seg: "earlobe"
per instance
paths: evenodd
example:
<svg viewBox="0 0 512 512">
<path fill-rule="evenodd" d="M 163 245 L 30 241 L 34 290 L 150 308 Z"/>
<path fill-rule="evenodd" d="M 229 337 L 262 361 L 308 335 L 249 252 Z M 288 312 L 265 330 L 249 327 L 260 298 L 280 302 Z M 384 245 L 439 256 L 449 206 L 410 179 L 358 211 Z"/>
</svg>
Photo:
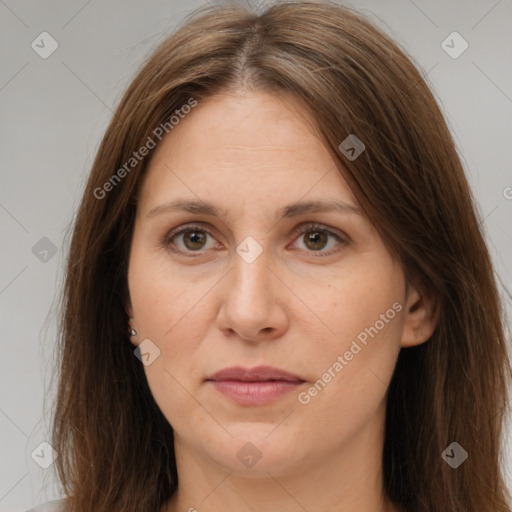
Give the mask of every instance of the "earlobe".
<svg viewBox="0 0 512 512">
<path fill-rule="evenodd" d="M 127 331 L 131 344 L 135 346 L 136 348 L 139 344 L 137 331 L 134 327 L 134 325 L 133 318 L 130 318 L 128 324 L 128 331 Z"/>
<path fill-rule="evenodd" d="M 402 333 L 401 346 L 406 347 L 417 346 L 429 340 L 433 334 L 437 325 L 439 314 L 439 309 L 433 298 L 421 293 L 414 287 L 410 285 L 406 301 L 405 314 L 405 319 Z"/>
<path fill-rule="evenodd" d="M 128 334 L 130 341 L 134 346 L 138 346 L 139 342 L 138 343 L 137 331 L 135 328 L 133 316 L 133 309 L 129 299 L 125 305 L 125 310 L 128 317 L 129 317 L 128 322 L 127 334 Z"/>
</svg>

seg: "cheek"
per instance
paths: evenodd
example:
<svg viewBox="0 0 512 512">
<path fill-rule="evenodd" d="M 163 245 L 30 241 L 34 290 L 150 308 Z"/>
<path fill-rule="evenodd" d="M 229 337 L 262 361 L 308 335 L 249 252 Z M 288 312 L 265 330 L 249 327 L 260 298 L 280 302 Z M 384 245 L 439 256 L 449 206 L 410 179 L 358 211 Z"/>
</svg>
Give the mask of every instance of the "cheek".
<svg viewBox="0 0 512 512">
<path fill-rule="evenodd" d="M 175 279 L 157 279 L 148 272 L 146 276 L 140 273 L 140 280 L 134 280 L 132 304 L 137 314 L 137 320 L 141 338 L 152 340 L 159 349 L 159 355 L 149 366 L 143 366 L 152 396 L 171 425 L 179 425 L 183 418 L 188 418 L 193 414 L 196 422 L 206 421 L 200 414 L 202 409 L 197 407 L 197 401 L 193 398 L 197 391 L 195 387 L 204 377 L 204 361 L 206 356 L 201 349 L 202 340 L 207 336 L 205 330 L 212 321 L 206 310 L 207 301 L 200 301 L 205 292 L 196 287 L 192 289 Z"/>
<path fill-rule="evenodd" d="M 309 384 L 297 397 L 297 407 L 306 422 L 313 421 L 317 428 L 329 434 L 330 439 L 350 439 L 358 434 L 379 413 L 384 413 L 386 395 L 395 367 L 400 348 L 399 343 L 400 319 L 397 315 L 380 330 L 373 330 L 375 322 L 367 328 L 359 317 L 359 326 L 351 326 L 354 336 L 343 334 L 337 342 L 310 351 L 308 359 L 314 376 Z M 326 440 L 319 443 L 329 445 L 330 441 Z"/>
<path fill-rule="evenodd" d="M 177 271 L 169 266 L 165 253 L 154 254 L 135 247 L 132 253 L 128 275 L 130 295 L 136 322 L 143 336 L 157 340 L 163 340 L 169 337 L 169 333 L 181 327 L 182 322 L 188 322 L 196 313 L 196 307 L 204 296 L 206 283 L 196 280 L 192 280 L 182 272 Z"/>
<path fill-rule="evenodd" d="M 160 364 L 165 363 L 166 368 L 178 366 L 182 368 L 187 360 L 190 364 L 198 346 L 205 335 L 205 331 L 212 322 L 211 313 L 208 309 L 209 304 L 207 292 L 214 282 L 213 277 L 203 280 L 194 279 L 184 273 L 170 267 L 164 255 L 149 254 L 143 250 L 135 251 L 132 254 L 128 276 L 130 293 L 137 329 L 141 339 L 150 338 L 161 350 Z"/>
<path fill-rule="evenodd" d="M 328 345 L 338 351 L 350 346 L 351 341 L 361 333 L 377 324 L 377 329 L 386 333 L 386 338 L 395 338 L 400 329 L 398 310 L 404 299 L 404 281 L 400 270 L 390 259 L 363 256 L 359 258 L 354 258 L 354 265 L 348 265 L 335 274 L 331 275 L 328 282 L 313 294 L 310 293 L 308 306 L 329 328 Z M 307 289 L 300 292 L 305 296 Z"/>
<path fill-rule="evenodd" d="M 333 280 L 327 288 L 325 294 L 315 296 L 314 306 L 318 315 L 330 329 L 331 334 L 317 338 L 315 344 L 310 345 L 309 358 L 316 380 L 299 402 L 325 412 L 325 418 L 329 417 L 328 412 L 336 404 L 335 414 L 337 418 L 346 414 L 351 417 L 359 411 L 363 416 L 376 408 L 384 397 L 394 370 L 399 351 L 403 319 L 403 278 L 398 268 L 392 265 L 386 266 L 373 263 Z"/>
</svg>

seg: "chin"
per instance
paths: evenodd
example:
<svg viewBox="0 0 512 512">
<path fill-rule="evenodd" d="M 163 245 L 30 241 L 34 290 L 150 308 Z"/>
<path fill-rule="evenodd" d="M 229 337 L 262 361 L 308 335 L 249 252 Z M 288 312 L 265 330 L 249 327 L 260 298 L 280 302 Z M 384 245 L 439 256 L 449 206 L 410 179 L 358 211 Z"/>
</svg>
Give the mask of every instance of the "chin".
<svg viewBox="0 0 512 512">
<path fill-rule="evenodd" d="M 301 444 L 284 430 L 280 436 L 267 425 L 256 424 L 248 425 L 239 425 L 236 434 L 230 429 L 234 438 L 226 438 L 218 444 L 214 454 L 211 450 L 212 446 L 207 447 L 210 456 L 229 471 L 242 476 L 263 477 L 268 477 L 268 472 L 274 476 L 290 473 L 297 468 L 297 448 Z M 275 424 L 271 427 L 275 430 Z"/>
</svg>

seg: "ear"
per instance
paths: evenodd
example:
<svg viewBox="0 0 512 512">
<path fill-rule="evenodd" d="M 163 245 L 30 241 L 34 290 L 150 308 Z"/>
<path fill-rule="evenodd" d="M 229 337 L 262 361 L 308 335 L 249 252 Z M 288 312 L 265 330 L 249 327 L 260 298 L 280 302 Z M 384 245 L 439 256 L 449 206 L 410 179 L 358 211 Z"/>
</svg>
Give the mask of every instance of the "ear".
<svg viewBox="0 0 512 512">
<path fill-rule="evenodd" d="M 409 283 L 407 293 L 405 309 L 405 316 L 402 334 L 401 347 L 409 347 L 419 345 L 427 341 L 433 334 L 438 322 L 439 316 L 439 308 L 437 303 L 433 297 L 425 292 L 420 292 L 419 289 Z"/>
</svg>

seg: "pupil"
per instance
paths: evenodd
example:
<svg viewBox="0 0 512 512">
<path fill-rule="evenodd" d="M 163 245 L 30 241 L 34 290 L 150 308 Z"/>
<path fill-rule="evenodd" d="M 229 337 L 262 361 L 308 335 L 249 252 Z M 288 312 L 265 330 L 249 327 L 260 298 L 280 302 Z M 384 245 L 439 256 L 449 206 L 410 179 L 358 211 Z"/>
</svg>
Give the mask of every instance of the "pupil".
<svg viewBox="0 0 512 512">
<path fill-rule="evenodd" d="M 313 249 L 318 250 L 322 248 L 325 245 L 326 241 L 326 237 L 325 233 L 317 232 L 309 232 L 311 233 L 307 236 L 307 240 L 313 244 Z M 319 243 L 320 247 L 318 245 Z"/>
</svg>

